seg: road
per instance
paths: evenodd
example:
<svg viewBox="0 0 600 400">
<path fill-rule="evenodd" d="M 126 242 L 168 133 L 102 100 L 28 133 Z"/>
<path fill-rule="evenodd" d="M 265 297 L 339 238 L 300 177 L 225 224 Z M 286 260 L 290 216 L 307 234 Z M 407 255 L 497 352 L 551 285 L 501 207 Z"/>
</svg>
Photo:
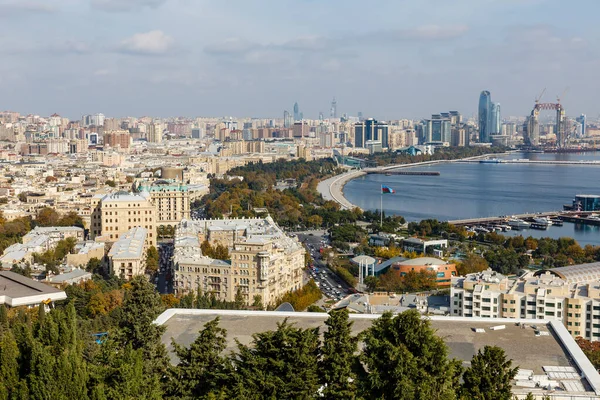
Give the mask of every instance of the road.
<svg viewBox="0 0 600 400">
<path fill-rule="evenodd" d="M 308 279 L 314 279 L 319 286 L 325 298 L 324 301 L 331 299 L 337 301 L 350 294 L 350 287 L 326 266 L 326 262 L 321 257 L 320 250 L 323 246 L 328 244 L 327 235 L 325 231 L 305 231 L 296 233 L 300 241 L 306 245 L 314 261 L 314 266 L 319 269 L 319 273 L 312 271 L 307 276 Z"/>
<path fill-rule="evenodd" d="M 167 241 L 164 241 L 158 244 L 159 256 L 159 270 L 156 283 L 158 292 L 162 294 L 173 293 L 173 275 L 171 259 L 173 252 L 173 244 Z"/>
</svg>

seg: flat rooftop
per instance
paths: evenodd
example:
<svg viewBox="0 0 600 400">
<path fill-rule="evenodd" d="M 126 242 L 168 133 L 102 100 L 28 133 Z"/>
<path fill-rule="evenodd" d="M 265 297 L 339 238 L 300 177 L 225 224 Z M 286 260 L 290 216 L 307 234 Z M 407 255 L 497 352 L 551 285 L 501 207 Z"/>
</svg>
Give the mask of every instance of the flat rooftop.
<svg viewBox="0 0 600 400">
<path fill-rule="evenodd" d="M 23 305 L 31 305 L 38 304 L 42 301 L 49 299 L 53 301 L 66 299 L 66 293 L 51 286 L 44 284 L 10 271 L 0 271 L 0 305 L 5 304 L 12 307 Z"/>
<path fill-rule="evenodd" d="M 431 325 L 444 340 L 449 347 L 450 357 L 460 359 L 466 366 L 478 350 L 487 345 L 496 345 L 504 349 L 508 358 L 513 360 L 513 364 L 524 370 L 532 370 L 535 375 L 544 375 L 544 366 L 573 367 L 589 379 L 581 379 L 581 383 L 587 394 L 600 394 L 600 376 L 561 323 L 556 321 L 524 320 L 522 328 L 515 319 L 490 319 L 485 321 L 469 318 L 431 316 Z M 243 344 L 251 344 L 252 334 L 269 330 L 275 330 L 278 322 L 282 321 L 287 317 L 288 321 L 302 328 L 320 327 L 322 333 L 327 314 L 321 313 L 295 313 L 227 310 L 191 310 L 171 309 L 164 312 L 155 322 L 167 326 L 162 340 L 169 350 L 172 361 L 176 360 L 170 344 L 173 338 L 178 344 L 189 346 L 195 339 L 205 323 L 219 316 L 221 327 L 227 330 L 227 351 L 236 349 L 235 338 Z M 381 315 L 350 314 L 353 322 L 353 333 L 357 334 L 371 326 L 372 321 Z M 505 325 L 503 330 L 490 330 L 491 326 Z M 538 331 L 547 332 L 538 337 L 532 325 L 536 326 Z M 475 332 L 475 329 L 485 329 L 484 333 Z"/>
</svg>

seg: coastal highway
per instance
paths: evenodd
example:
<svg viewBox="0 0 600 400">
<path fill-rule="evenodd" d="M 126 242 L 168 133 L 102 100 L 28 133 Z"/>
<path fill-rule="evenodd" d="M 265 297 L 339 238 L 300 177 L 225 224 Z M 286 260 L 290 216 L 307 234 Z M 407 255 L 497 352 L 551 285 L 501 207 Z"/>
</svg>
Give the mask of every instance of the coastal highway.
<svg viewBox="0 0 600 400">
<path fill-rule="evenodd" d="M 357 207 L 348 201 L 343 194 L 343 188 L 346 183 L 351 180 L 366 174 L 366 172 L 361 170 L 353 170 L 327 179 L 318 183 L 317 189 L 322 196 L 327 200 L 332 200 L 340 204 L 342 209 L 351 209 Z M 369 171 L 385 171 L 394 169 L 407 168 L 457 161 L 459 160 L 437 160 L 406 164 L 397 164 L 384 167 L 370 168 Z M 480 156 L 466 158 L 462 160 L 475 160 L 491 156 L 489 154 Z"/>
</svg>

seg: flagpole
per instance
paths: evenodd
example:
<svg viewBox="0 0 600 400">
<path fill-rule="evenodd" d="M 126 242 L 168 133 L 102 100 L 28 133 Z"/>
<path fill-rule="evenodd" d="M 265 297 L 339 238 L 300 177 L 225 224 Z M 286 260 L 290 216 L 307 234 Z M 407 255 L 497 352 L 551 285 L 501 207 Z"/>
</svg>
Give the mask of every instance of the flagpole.
<svg viewBox="0 0 600 400">
<path fill-rule="evenodd" d="M 381 185 L 380 198 L 380 229 L 382 226 L 382 216 L 383 208 L 382 204 L 383 194 L 383 185 Z"/>
</svg>

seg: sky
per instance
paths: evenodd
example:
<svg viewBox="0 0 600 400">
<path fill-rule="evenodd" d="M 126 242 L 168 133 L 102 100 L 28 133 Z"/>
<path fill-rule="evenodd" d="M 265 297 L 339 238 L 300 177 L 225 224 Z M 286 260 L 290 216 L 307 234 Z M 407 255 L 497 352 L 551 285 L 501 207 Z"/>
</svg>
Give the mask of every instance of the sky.
<svg viewBox="0 0 600 400">
<path fill-rule="evenodd" d="M 546 88 L 542 101 L 554 102 L 559 95 L 568 115 L 587 114 L 590 119 L 600 115 L 599 97 L 600 89 L 600 26 L 596 21 L 600 6 L 599 0 L 143 0 L 0 0 L 0 109 L 43 115 L 56 113 L 73 119 L 100 112 L 108 116 L 225 116 L 279 118 L 297 101 L 306 118 L 317 118 L 321 110 L 327 117 L 332 97 L 337 99 L 338 114 L 362 115 L 379 119 L 424 118 L 432 114 L 456 109 L 467 117 L 475 115 L 480 91 L 489 90 L 505 116 L 523 116 L 530 113 L 536 97 Z"/>
</svg>

